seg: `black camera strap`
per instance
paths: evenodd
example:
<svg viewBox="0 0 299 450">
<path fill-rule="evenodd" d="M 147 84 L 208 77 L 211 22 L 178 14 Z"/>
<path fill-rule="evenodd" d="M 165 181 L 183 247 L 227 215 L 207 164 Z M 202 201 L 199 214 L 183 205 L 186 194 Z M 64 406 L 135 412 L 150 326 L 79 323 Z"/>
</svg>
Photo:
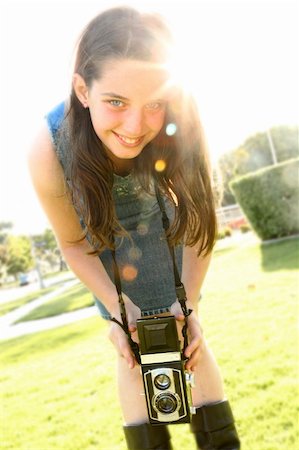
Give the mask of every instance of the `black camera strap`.
<svg viewBox="0 0 299 450">
<path fill-rule="evenodd" d="M 129 344 L 137 361 L 140 365 L 141 361 L 138 344 L 132 340 L 131 334 L 129 330 L 125 306 L 122 294 L 121 281 L 118 267 L 116 259 L 115 248 L 114 244 L 114 249 L 111 251 L 112 257 L 115 284 L 118 295 L 118 300 L 119 304 L 122 323 L 115 318 L 111 318 L 110 320 L 118 324 L 123 330 L 126 334 L 129 342 Z"/>
<path fill-rule="evenodd" d="M 170 222 L 166 212 L 165 203 L 160 191 L 156 181 L 155 183 L 155 189 L 156 195 L 161 212 L 162 216 L 162 224 L 164 229 L 167 242 L 172 261 L 175 284 L 176 297 L 180 304 L 185 319 L 185 323 L 182 329 L 182 334 L 184 339 L 183 350 L 183 355 L 185 350 L 188 345 L 188 336 L 187 332 L 188 328 L 188 317 L 192 312 L 192 310 L 187 308 L 186 302 L 187 298 L 185 288 L 180 278 L 180 277 L 176 262 L 174 246 L 170 242 L 167 231 L 169 230 Z"/>
<path fill-rule="evenodd" d="M 162 224 L 164 229 L 167 242 L 173 265 L 173 269 L 176 295 L 181 307 L 185 319 L 185 323 L 182 329 L 182 333 L 184 341 L 183 346 L 183 355 L 188 344 L 188 337 L 187 333 L 188 325 L 188 317 L 192 312 L 192 310 L 187 308 L 186 301 L 187 301 L 185 289 L 180 277 L 176 262 L 175 251 L 169 240 L 167 233 L 170 225 L 170 222 L 166 212 L 165 203 L 156 182 L 155 183 L 155 190 L 158 203 L 162 216 Z M 140 358 L 139 347 L 137 343 L 133 341 L 129 330 L 124 300 L 122 295 L 121 280 L 116 258 L 115 245 L 113 250 L 111 250 L 115 285 L 118 295 L 118 299 L 122 323 L 113 317 L 110 320 L 118 324 L 126 334 L 132 351 L 139 365 L 141 361 Z"/>
</svg>

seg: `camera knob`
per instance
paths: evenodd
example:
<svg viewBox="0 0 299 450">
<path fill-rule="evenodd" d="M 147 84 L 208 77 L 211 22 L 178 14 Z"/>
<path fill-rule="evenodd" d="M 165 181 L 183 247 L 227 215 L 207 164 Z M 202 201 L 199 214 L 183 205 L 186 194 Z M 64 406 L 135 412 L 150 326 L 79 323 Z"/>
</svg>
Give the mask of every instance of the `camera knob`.
<svg viewBox="0 0 299 450">
<path fill-rule="evenodd" d="M 189 384 L 191 388 L 195 388 L 195 380 L 194 373 L 192 373 L 186 372 L 185 375 L 187 384 Z"/>
</svg>

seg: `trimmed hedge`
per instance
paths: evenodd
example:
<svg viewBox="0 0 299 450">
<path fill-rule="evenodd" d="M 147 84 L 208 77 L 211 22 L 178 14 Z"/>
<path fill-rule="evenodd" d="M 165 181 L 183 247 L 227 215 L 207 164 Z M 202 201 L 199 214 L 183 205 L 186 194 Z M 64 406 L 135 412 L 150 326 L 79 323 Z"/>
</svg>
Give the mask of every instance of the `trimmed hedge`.
<svg viewBox="0 0 299 450">
<path fill-rule="evenodd" d="M 295 158 L 276 165 L 267 167 L 235 179 L 231 181 L 230 186 L 240 206 L 257 235 L 263 240 L 287 236 L 299 233 L 299 158 Z"/>
</svg>

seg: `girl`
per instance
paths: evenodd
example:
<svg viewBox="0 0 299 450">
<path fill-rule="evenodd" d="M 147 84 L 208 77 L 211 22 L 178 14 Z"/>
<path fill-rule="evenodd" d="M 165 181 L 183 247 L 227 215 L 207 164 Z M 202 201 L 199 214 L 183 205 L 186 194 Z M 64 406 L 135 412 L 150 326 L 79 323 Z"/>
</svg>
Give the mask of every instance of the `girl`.
<svg viewBox="0 0 299 450">
<path fill-rule="evenodd" d="M 142 14 L 131 8 L 111 8 L 95 17 L 81 35 L 77 50 L 70 98 L 49 113 L 29 156 L 29 165 L 34 185 L 43 207 L 52 225 L 64 257 L 73 271 L 94 294 L 102 317 L 119 321 L 111 321 L 109 334 L 118 354 L 118 380 L 120 404 L 123 412 L 125 436 L 129 449 L 171 449 L 170 437 L 166 425 L 150 426 L 148 419 L 139 367 L 129 344 L 128 338 L 120 325 L 122 321 L 113 271 L 113 250 L 116 255 L 129 330 L 134 341 L 137 341 L 136 320 L 142 316 L 174 314 L 179 325 L 184 319 L 180 303 L 176 300 L 171 261 L 161 222 L 161 214 L 155 194 L 154 183 L 165 199 L 167 213 L 172 220 L 167 235 L 171 246 L 176 246 L 175 254 L 187 296 L 187 306 L 192 312 L 188 318 L 189 344 L 185 350 L 186 370 L 194 372 L 196 384 L 193 394 L 193 403 L 197 408 L 190 427 L 200 449 L 239 449 L 240 445 L 229 404 L 225 398 L 219 369 L 203 337 L 197 313 L 197 305 L 202 284 L 209 265 L 216 232 L 215 211 L 208 160 L 196 108 L 192 99 L 173 83 L 167 65 L 172 43 L 170 32 L 160 17 L 152 14 Z"/>
</svg>

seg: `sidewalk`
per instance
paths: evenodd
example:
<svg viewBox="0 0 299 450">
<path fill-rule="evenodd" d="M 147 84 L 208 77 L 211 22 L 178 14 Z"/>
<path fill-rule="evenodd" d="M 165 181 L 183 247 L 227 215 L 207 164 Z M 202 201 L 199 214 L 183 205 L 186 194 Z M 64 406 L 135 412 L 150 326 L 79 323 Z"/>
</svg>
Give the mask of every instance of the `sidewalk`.
<svg viewBox="0 0 299 450">
<path fill-rule="evenodd" d="M 96 306 L 89 307 L 52 317 L 15 324 L 13 323 L 18 320 L 53 297 L 55 297 L 79 282 L 78 279 L 68 281 L 64 282 L 62 286 L 49 294 L 42 295 L 41 297 L 18 308 L 0 318 L 0 340 L 5 340 L 54 328 L 75 322 L 98 314 Z"/>
</svg>

